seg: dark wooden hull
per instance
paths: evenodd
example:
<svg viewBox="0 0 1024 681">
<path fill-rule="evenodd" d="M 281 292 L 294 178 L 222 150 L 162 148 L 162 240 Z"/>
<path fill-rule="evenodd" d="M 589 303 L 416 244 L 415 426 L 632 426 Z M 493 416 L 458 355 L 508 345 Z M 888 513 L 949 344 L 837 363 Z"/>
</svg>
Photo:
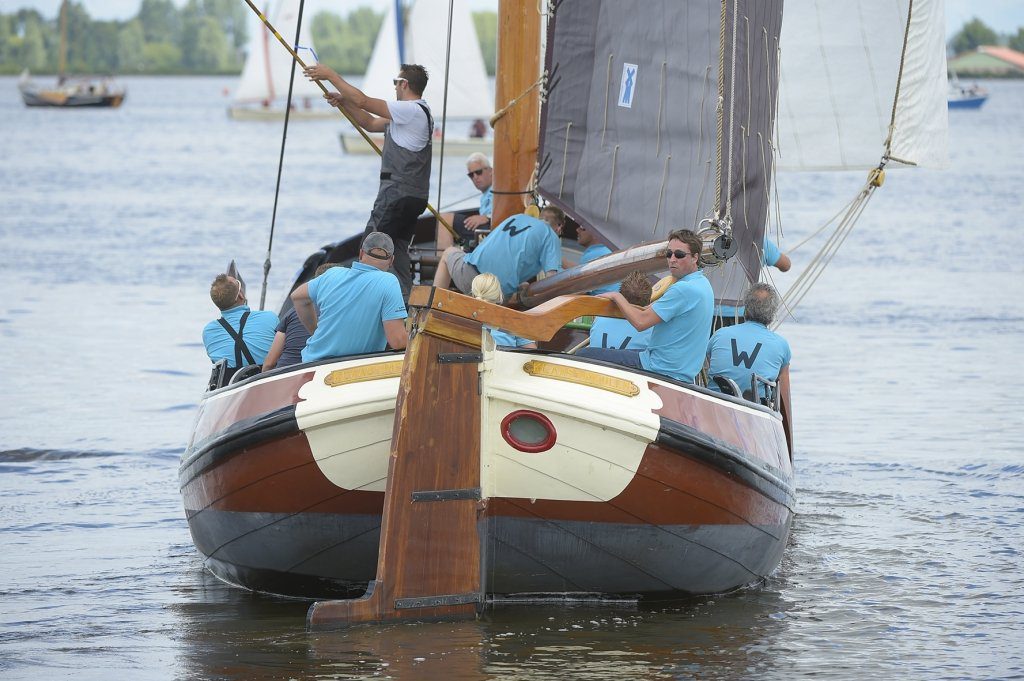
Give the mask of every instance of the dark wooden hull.
<svg viewBox="0 0 1024 681">
<path fill-rule="evenodd" d="M 117 108 L 122 104 L 125 98 L 125 93 L 121 92 L 109 94 L 90 94 L 86 93 L 66 95 L 57 91 L 36 91 L 22 88 L 21 93 L 25 106 L 36 107 L 67 108 Z"/>
<path fill-rule="evenodd" d="M 788 538 L 794 503 L 789 450 L 781 418 L 768 409 L 642 373 L 629 372 L 652 407 L 640 436 L 619 432 L 604 419 L 587 420 L 553 399 L 549 412 L 566 444 L 547 459 L 523 457 L 486 438 L 503 411 L 519 405 L 509 385 L 497 380 L 489 403 L 494 418 L 481 422 L 487 446 L 484 467 L 495 466 L 494 480 L 522 477 L 518 482 L 483 484 L 488 506 L 479 521 L 486 592 L 493 595 L 588 593 L 631 595 L 720 593 L 758 581 L 776 569 Z M 351 362 L 323 362 L 268 374 L 207 395 L 178 474 L 191 533 L 210 570 L 225 581 L 253 590 L 302 597 L 355 596 L 375 577 L 382 511 L 390 432 L 380 425 L 388 419 L 386 393 L 398 384 L 394 377 L 328 389 L 321 387 L 330 371 L 344 370 Z M 515 370 L 528 359 L 541 359 L 568 367 L 607 371 L 605 365 L 562 355 L 510 352 L 497 354 Z M 395 361 L 395 354 L 353 363 Z M 348 486 L 344 479 L 356 470 L 361 478 Z M 363 409 L 359 393 L 346 397 L 345 391 L 367 391 Z M 608 453 L 585 444 L 608 442 Z M 319 410 L 314 402 L 341 398 Z M 592 399 L 606 399 L 598 389 Z M 541 481 L 560 478 L 556 486 Z"/>
</svg>

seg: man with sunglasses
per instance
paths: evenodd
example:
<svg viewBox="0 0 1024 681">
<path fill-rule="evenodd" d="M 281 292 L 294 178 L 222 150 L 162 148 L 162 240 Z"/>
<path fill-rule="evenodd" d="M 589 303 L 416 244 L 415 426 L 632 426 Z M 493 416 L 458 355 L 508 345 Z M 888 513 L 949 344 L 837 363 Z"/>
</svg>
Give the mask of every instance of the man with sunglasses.
<svg viewBox="0 0 1024 681">
<path fill-rule="evenodd" d="M 388 271 L 394 261 L 395 247 L 392 239 L 383 232 L 371 232 L 364 237 L 357 261 L 350 267 L 335 267 L 297 288 L 291 295 L 298 317 L 312 334 L 302 352 L 302 361 L 307 362 L 325 358 L 379 352 L 389 346 L 393 349 L 406 348 L 408 336 L 404 323 L 407 313 L 397 278 Z"/>
<path fill-rule="evenodd" d="M 702 241 L 691 230 L 677 230 L 670 234 L 668 240 L 667 263 L 670 273 L 676 280 L 659 299 L 646 308 L 632 306 L 620 292 L 607 292 L 599 295 L 613 301 L 625 318 L 638 332 L 652 328 L 648 349 L 639 350 L 585 347 L 576 354 L 658 373 L 682 382 L 691 383 L 702 368 L 711 329 L 714 306 L 714 296 L 711 285 L 699 268 L 699 258 L 702 247 Z"/>
<path fill-rule="evenodd" d="M 475 239 L 474 229 L 489 227 L 493 209 L 493 171 L 490 161 L 487 156 L 480 152 L 474 152 L 466 159 L 467 176 L 477 190 L 481 192 L 480 205 L 478 214 L 464 217 L 458 213 L 448 213 L 442 214 L 442 218 L 451 225 L 462 239 L 467 241 Z M 454 244 L 453 235 L 446 229 L 438 224 L 436 243 L 438 250 L 442 251 Z"/>
<path fill-rule="evenodd" d="M 395 264 L 392 271 L 398 277 L 403 297 L 407 299 L 412 282 L 412 273 L 408 250 L 415 228 L 416 221 L 427 205 L 431 167 L 433 120 L 428 105 L 421 97 L 429 79 L 426 70 L 418 64 L 402 64 L 397 78 L 393 79 L 396 101 L 388 101 L 369 97 L 346 81 L 323 63 L 306 67 L 304 74 L 312 80 L 328 80 L 338 91 L 325 94 L 325 98 L 334 106 L 344 109 L 359 126 L 370 132 L 383 132 L 385 136 L 382 152 L 379 190 L 365 232 L 381 231 L 391 236 L 395 243 Z"/>
<path fill-rule="evenodd" d="M 227 274 L 219 274 L 212 283 L 210 291 L 211 300 L 223 312 L 221 317 L 208 323 L 203 330 L 203 342 L 209 357 L 214 364 L 225 358 L 228 366 L 227 379 L 243 366 L 255 364 L 262 365 L 274 339 L 279 320 L 276 314 L 269 311 L 251 310 L 247 304 L 244 287 L 241 281 Z"/>
</svg>

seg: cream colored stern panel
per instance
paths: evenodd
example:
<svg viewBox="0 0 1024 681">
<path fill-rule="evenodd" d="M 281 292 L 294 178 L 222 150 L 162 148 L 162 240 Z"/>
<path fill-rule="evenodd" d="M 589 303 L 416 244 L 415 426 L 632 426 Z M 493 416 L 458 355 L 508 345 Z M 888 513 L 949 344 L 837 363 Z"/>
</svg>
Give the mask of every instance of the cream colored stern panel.
<svg viewBox="0 0 1024 681">
<path fill-rule="evenodd" d="M 522 366 L 538 356 L 497 351 L 485 358 L 482 428 L 481 477 L 484 496 L 577 501 L 608 501 L 619 495 L 634 477 L 647 447 L 657 436 L 661 420 L 654 412 L 662 406 L 660 398 L 629 372 L 587 364 L 586 370 L 633 381 L 640 391 L 632 397 L 589 385 L 528 374 Z M 551 421 L 557 433 L 556 443 L 549 451 L 538 453 L 524 453 L 510 446 L 500 433 L 502 419 L 516 409 L 529 409 L 541 413 Z M 542 361 L 570 368 L 584 366 L 563 358 L 544 357 Z"/>
<path fill-rule="evenodd" d="M 314 458 L 323 473 L 333 484 L 345 489 L 384 492 L 385 488 L 399 378 L 391 377 L 332 386 L 325 381 L 333 372 L 395 361 L 395 355 L 384 358 L 372 358 L 317 366 L 315 377 L 299 390 L 300 401 L 296 406 L 296 419 L 299 427 L 306 435 Z"/>
</svg>

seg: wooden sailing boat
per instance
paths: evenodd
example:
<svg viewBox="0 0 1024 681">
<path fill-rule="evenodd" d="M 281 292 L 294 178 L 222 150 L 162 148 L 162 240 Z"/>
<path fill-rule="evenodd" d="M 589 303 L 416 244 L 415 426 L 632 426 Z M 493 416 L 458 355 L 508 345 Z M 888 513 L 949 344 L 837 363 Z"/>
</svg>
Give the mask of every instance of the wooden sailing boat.
<svg viewBox="0 0 1024 681">
<path fill-rule="evenodd" d="M 606 300 L 558 293 L 586 289 L 651 260 L 668 230 L 707 218 L 708 259 L 722 234 L 725 205 L 732 204 L 731 238 L 739 242 L 737 258 L 753 257 L 766 221 L 770 164 L 759 163 L 766 147 L 729 140 L 731 131 L 770 140 L 775 115 L 776 49 L 782 6 L 760 0 L 729 0 L 696 13 L 669 2 L 562 3 L 549 19 L 544 110 L 538 149 L 538 14 L 531 4 L 503 1 L 500 9 L 504 40 L 497 99 L 518 102 L 495 126 L 497 215 L 519 212 L 516 195 L 536 172 L 540 191 L 618 245 L 653 237 L 651 244 L 610 256 L 606 262 L 537 282 L 525 299 L 534 309 L 518 312 L 433 288 L 415 288 L 410 300 L 414 331 L 408 351 L 322 360 L 216 386 L 205 395 L 178 473 L 190 529 L 208 568 L 224 580 L 255 590 L 302 596 L 366 594 L 355 600 L 316 603 L 309 614 L 312 627 L 391 619 L 471 616 L 487 603 L 542 598 L 645 597 L 723 592 L 759 581 L 776 569 L 786 544 L 795 506 L 790 405 L 754 403 L 674 380 L 550 350 L 496 349 L 483 324 L 547 342 L 569 321 L 583 315 L 615 315 Z M 612 179 L 652 164 L 663 178 L 679 158 L 679 176 L 650 188 Z M 685 190 L 687 175 L 707 167 L 722 180 Z M 653 31 L 637 15 L 654 6 L 664 22 Z M 561 38 L 560 28 L 595 37 L 589 45 Z M 678 82 L 690 82 L 704 98 L 670 92 Z M 624 97 L 620 77 L 627 74 L 633 66 L 634 97 Z M 641 45 L 652 56 L 643 61 L 629 51 Z M 631 146 L 644 148 L 651 159 L 637 158 Z M 615 200 L 642 192 L 648 201 Z"/>
<path fill-rule="evenodd" d="M 234 92 L 232 104 L 228 108 L 228 116 L 237 120 L 283 120 L 293 64 L 293 57 L 279 45 L 267 29 L 261 25 L 247 47 L 246 61 Z M 322 92 L 297 69 L 292 85 L 293 108 L 288 118 L 295 120 L 310 119 L 332 119 L 337 117 L 336 112 L 322 101 Z M 264 10 L 264 14 L 272 16 L 272 23 L 287 40 L 294 40 L 299 22 L 299 0 L 281 0 Z M 309 28 L 309 17 L 305 17 L 300 28 L 298 46 L 308 51 L 303 53 L 311 59 L 313 46 Z"/>
<path fill-rule="evenodd" d="M 444 36 L 448 34 L 448 12 L 438 6 L 419 1 L 409 8 L 407 21 L 401 0 L 394 0 L 389 6 L 377 38 L 362 85 L 363 91 L 369 96 L 387 100 L 394 98 L 392 82 L 402 63 L 416 63 L 424 66 L 431 77 L 424 96 L 431 106 L 439 135 L 442 114 L 445 110 L 449 120 L 444 141 L 445 155 L 464 157 L 474 152 L 492 154 L 492 139 L 486 135 L 486 127 L 475 137 L 468 133 L 474 121 L 486 121 L 493 114 L 494 105 L 475 28 L 467 0 L 457 0 L 453 5 L 450 53 Z M 341 146 L 347 154 L 370 154 L 375 152 L 355 131 L 345 130 L 340 135 Z M 441 154 L 440 139 L 433 144 L 434 154 Z M 383 145 L 383 135 L 372 135 L 379 147 Z M 448 73 L 446 93 L 444 74 Z M 448 100 L 446 110 L 444 106 L 445 94 Z"/>
<path fill-rule="evenodd" d="M 33 107 L 90 108 L 117 108 L 123 103 L 126 93 L 124 89 L 115 85 L 111 79 L 103 78 L 98 82 L 92 79 L 84 78 L 69 79 L 66 74 L 68 0 L 61 3 L 60 20 L 60 41 L 58 71 L 58 80 L 56 86 L 49 88 L 41 87 L 32 82 L 27 68 L 22 74 L 18 82 L 18 87 L 25 105 Z"/>
</svg>

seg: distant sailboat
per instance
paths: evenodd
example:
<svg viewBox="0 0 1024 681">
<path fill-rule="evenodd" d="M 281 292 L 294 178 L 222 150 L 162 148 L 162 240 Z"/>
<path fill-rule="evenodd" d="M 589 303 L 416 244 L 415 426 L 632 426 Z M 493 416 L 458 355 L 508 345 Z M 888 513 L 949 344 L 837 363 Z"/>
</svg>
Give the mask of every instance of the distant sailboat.
<svg viewBox="0 0 1024 681">
<path fill-rule="evenodd" d="M 27 68 L 22 74 L 18 82 L 19 90 L 26 106 L 73 108 L 85 107 L 98 108 L 116 108 L 122 104 L 126 95 L 124 89 L 115 85 L 111 79 L 105 78 L 98 83 L 87 78 L 68 79 L 66 75 L 67 31 L 67 22 L 68 0 L 64 0 L 61 6 L 60 17 L 60 41 L 58 71 L 58 80 L 55 88 L 40 87 L 33 83 Z"/>
<path fill-rule="evenodd" d="M 447 57 L 448 13 L 425 2 L 416 3 L 409 9 L 408 22 L 404 21 L 400 0 L 395 0 L 389 7 L 373 50 L 361 89 L 367 96 L 392 101 L 395 97 L 392 80 L 398 74 L 401 63 L 415 63 L 425 67 L 431 77 L 423 97 L 430 103 L 436 126 L 440 126 L 444 106 L 446 61 L 450 62 L 446 112 L 448 119 L 456 119 L 460 133 L 445 135 L 445 154 L 466 155 L 475 151 L 491 154 L 492 142 L 486 135 L 486 126 L 476 125 L 478 136 L 469 133 L 473 121 L 485 121 L 494 113 L 494 104 L 478 39 L 467 0 L 455 0 L 451 33 L 453 39 L 449 61 Z M 342 146 L 346 153 L 357 154 L 373 153 L 371 148 L 356 131 L 349 129 L 341 134 Z M 435 139 L 434 152 L 440 153 L 440 142 Z M 383 135 L 377 135 L 378 147 L 383 141 Z"/>
<path fill-rule="evenodd" d="M 955 72 L 951 72 L 949 79 L 949 88 L 947 100 L 949 109 L 980 109 L 987 100 L 989 95 L 987 90 L 975 83 L 969 86 L 963 85 Z"/>
<path fill-rule="evenodd" d="M 246 61 L 228 113 L 231 118 L 242 120 L 278 120 L 283 118 L 293 60 L 288 52 L 281 49 L 265 26 L 261 25 L 249 44 Z M 325 104 L 317 106 L 322 100 L 322 93 L 318 86 L 304 77 L 297 68 L 292 91 L 293 108 L 290 119 L 334 118 L 339 115 Z M 298 20 L 298 0 L 282 0 L 270 15 L 271 7 L 265 7 L 264 12 L 281 36 L 288 40 L 294 39 Z M 301 28 L 299 36 L 299 48 L 313 48 L 307 21 Z M 309 63 L 315 60 L 304 57 Z"/>
</svg>

